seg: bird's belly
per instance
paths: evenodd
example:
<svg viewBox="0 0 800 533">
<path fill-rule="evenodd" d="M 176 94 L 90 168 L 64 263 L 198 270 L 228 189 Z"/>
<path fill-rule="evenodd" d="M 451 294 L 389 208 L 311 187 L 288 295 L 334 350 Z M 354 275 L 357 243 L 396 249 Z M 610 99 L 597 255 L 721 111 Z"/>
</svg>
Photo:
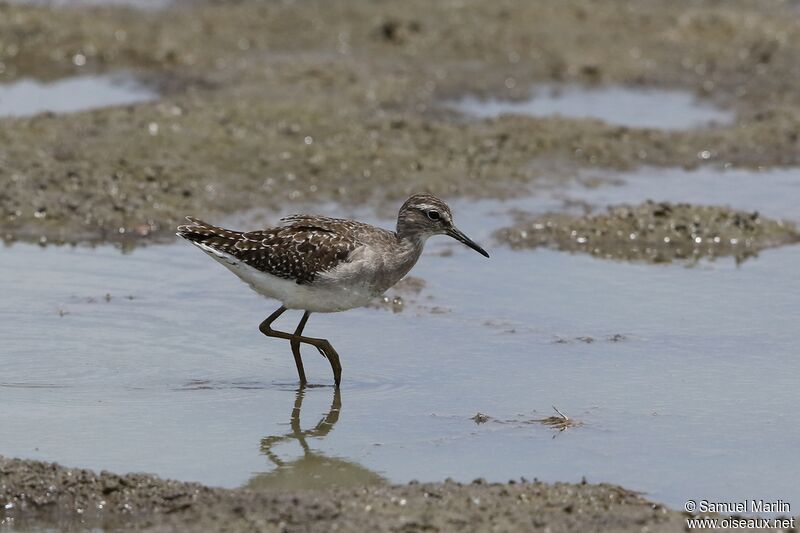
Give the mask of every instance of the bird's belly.
<svg viewBox="0 0 800 533">
<path fill-rule="evenodd" d="M 282 300 L 287 308 L 308 310 L 314 312 L 336 312 L 364 306 L 374 299 L 372 293 L 353 288 L 326 286 L 316 286 L 300 285 L 302 291 L 296 291 L 290 296 Z"/>
<path fill-rule="evenodd" d="M 281 278 L 258 270 L 230 256 L 224 257 L 220 255 L 211 255 L 223 264 L 259 294 L 278 300 L 286 307 L 290 309 L 299 309 L 314 312 L 336 312 L 366 305 L 374 298 L 374 294 L 366 287 L 341 283 L 303 284 L 298 284 L 293 280 Z"/>
<path fill-rule="evenodd" d="M 209 255 L 227 268 L 259 294 L 278 300 L 287 308 L 305 310 L 313 312 L 336 312 L 363 306 L 371 302 L 377 295 L 374 284 L 368 283 L 361 283 L 352 278 L 322 278 L 311 284 L 298 284 L 293 280 L 277 277 L 254 268 L 227 253 L 216 250 L 198 243 L 194 243 Z"/>
</svg>

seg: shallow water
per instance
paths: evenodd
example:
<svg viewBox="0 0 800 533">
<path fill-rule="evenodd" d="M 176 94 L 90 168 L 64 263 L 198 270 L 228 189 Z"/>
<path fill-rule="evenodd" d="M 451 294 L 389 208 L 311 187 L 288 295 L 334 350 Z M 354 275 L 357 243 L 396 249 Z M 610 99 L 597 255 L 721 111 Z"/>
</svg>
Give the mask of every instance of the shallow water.
<svg viewBox="0 0 800 533">
<path fill-rule="evenodd" d="M 771 250 L 737 268 L 733 261 L 719 261 L 694 268 L 627 264 L 544 250 L 517 252 L 489 245 L 490 261 L 442 237 L 434 238 L 412 274 L 427 280 L 423 292 L 399 314 L 371 308 L 311 317 L 307 333 L 331 339 L 341 356 L 344 369 L 341 397 L 334 395 L 330 367 L 313 349 L 304 349 L 305 370 L 315 385 L 298 397 L 293 360 L 287 343 L 263 337 L 256 327 L 277 305 L 256 295 L 188 243 L 146 247 L 125 255 L 110 247 L 61 248 L 20 245 L 0 249 L 0 336 L 3 340 L 0 381 L 0 454 L 121 472 L 141 471 L 228 487 L 303 486 L 477 478 L 503 481 L 521 476 L 552 481 L 617 482 L 679 508 L 688 497 L 724 501 L 758 498 L 800 501 L 795 456 L 800 434 L 796 380 L 800 367 L 795 341 L 800 246 Z M 506 222 L 507 204 L 456 202 L 455 219 L 466 233 L 486 245 L 492 230 Z M 558 432 L 533 420 L 553 415 L 552 405 L 585 425 Z M 296 312 L 277 325 L 291 330 L 300 316 Z M 493 418 L 479 426 L 471 418 L 479 411 Z M 533 209 L 548 209 L 550 200 L 532 199 Z"/>
<path fill-rule="evenodd" d="M 800 169 L 790 168 L 755 171 L 740 169 L 722 169 L 711 167 L 702 167 L 695 169 L 643 167 L 627 173 L 594 172 L 583 177 L 584 182 L 604 184 L 607 186 L 575 188 L 569 191 L 568 198 L 586 201 L 593 205 L 608 205 L 622 203 L 639 203 L 649 199 L 658 201 L 702 203 L 713 205 L 723 205 L 742 210 L 755 210 L 769 217 L 800 221 Z"/>
<path fill-rule="evenodd" d="M 86 6 L 123 6 L 146 10 L 161 9 L 166 7 L 173 3 L 172 0 L 9 0 L 13 3 L 26 4 L 41 6 L 63 7 Z"/>
<path fill-rule="evenodd" d="M 26 79 L 6 84 L 0 84 L 0 116 L 18 116 L 33 115 L 45 112 L 72 112 L 118 105 L 125 105 L 154 100 L 158 97 L 157 91 L 136 81 L 132 76 L 122 74 L 112 75 L 92 75 L 78 76 L 45 83 L 30 79 Z"/>
<path fill-rule="evenodd" d="M 733 121 L 733 114 L 699 101 L 691 92 L 675 90 L 638 89 L 625 87 L 607 87 L 587 88 L 579 86 L 556 86 L 546 85 L 540 87 L 528 100 L 514 101 L 466 97 L 451 104 L 454 108 L 468 115 L 480 118 L 491 118 L 506 114 L 528 115 L 537 117 L 558 116 L 577 118 L 594 118 L 613 124 L 639 128 L 652 128 L 672 130 L 688 129 L 716 124 L 727 124 Z"/>
</svg>

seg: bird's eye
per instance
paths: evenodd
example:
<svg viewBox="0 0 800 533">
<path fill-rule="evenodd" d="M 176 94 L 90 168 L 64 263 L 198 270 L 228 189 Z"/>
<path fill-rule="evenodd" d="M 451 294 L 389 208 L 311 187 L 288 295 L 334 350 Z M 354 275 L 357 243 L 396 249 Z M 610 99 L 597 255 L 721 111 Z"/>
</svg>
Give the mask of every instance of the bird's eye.
<svg viewBox="0 0 800 533">
<path fill-rule="evenodd" d="M 430 220 L 434 220 L 435 221 L 440 219 L 440 214 L 438 211 L 432 210 L 427 212 L 427 215 Z"/>
</svg>

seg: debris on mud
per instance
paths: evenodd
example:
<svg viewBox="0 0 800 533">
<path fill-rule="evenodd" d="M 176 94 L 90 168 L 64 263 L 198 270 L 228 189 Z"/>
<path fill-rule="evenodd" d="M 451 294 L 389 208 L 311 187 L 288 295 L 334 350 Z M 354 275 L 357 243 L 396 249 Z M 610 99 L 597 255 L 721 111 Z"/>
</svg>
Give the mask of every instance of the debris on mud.
<svg viewBox="0 0 800 533">
<path fill-rule="evenodd" d="M 366 306 L 366 307 L 390 310 L 394 313 L 401 312 L 409 306 L 417 303 L 417 297 L 424 288 L 426 283 L 424 279 L 413 276 L 406 276 L 390 289 L 387 293 Z"/>
<path fill-rule="evenodd" d="M 492 417 L 483 413 L 479 412 L 477 412 L 471 419 L 478 425 L 485 423 L 493 419 L 492 418 Z"/>
</svg>

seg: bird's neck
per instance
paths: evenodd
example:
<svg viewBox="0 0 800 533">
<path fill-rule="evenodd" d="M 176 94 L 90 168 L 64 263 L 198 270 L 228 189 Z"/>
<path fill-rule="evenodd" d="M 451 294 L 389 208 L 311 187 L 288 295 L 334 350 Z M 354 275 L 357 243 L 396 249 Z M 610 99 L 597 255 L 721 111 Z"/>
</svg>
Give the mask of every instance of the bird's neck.
<svg viewBox="0 0 800 533">
<path fill-rule="evenodd" d="M 387 279 L 387 288 L 403 278 L 413 267 L 420 257 L 424 247 L 426 237 L 417 234 L 403 236 L 396 234 L 395 248 L 394 253 L 389 254 L 384 258 L 387 265 L 387 271 L 392 273 L 388 276 L 392 279 Z"/>
<path fill-rule="evenodd" d="M 411 267 L 415 263 L 422 253 L 427 236 L 416 233 L 403 235 L 398 233 L 397 236 L 397 241 L 398 257 L 405 261 L 411 261 Z"/>
</svg>

